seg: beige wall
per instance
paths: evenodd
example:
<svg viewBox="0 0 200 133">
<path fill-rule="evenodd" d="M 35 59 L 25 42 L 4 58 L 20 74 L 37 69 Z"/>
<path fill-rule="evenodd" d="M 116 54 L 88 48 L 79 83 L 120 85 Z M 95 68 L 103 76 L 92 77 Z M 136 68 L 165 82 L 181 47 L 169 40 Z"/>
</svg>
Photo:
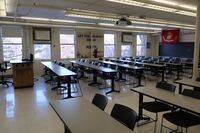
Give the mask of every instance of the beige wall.
<svg viewBox="0 0 200 133">
<path fill-rule="evenodd" d="M 104 33 L 115 33 L 116 35 L 116 51 L 115 56 L 117 57 L 121 57 L 121 44 L 122 46 L 121 37 L 121 32 L 106 31 L 100 30 L 91 30 L 75 29 L 76 35 L 76 51 L 77 51 L 76 55 L 78 54 L 85 55 L 89 58 L 93 58 L 93 54 L 94 46 L 98 47 L 98 49 L 101 53 L 98 54 L 102 56 L 103 56 L 104 46 L 104 41 L 103 37 Z M 23 58 L 29 58 L 29 54 L 32 53 L 34 53 L 33 48 L 33 36 L 32 27 L 30 26 L 24 26 L 23 29 Z M 60 50 L 59 37 L 59 33 L 61 28 L 56 27 L 52 27 L 51 30 L 52 45 L 51 50 L 51 59 L 54 60 L 61 60 L 60 58 Z M 34 74 L 37 75 L 42 75 L 43 71 L 43 67 L 41 63 L 40 64 L 41 60 L 35 60 L 34 63 Z M 132 52 L 133 56 L 137 55 L 136 54 L 136 33 L 133 33 L 133 38 L 132 47 L 133 45 Z M 96 40 L 94 41 L 90 41 L 86 40 L 89 38 L 81 37 L 77 37 L 80 35 L 86 35 L 95 36 L 92 38 Z M 152 51 L 150 51 L 154 49 L 148 49 L 147 54 L 148 52 L 148 56 L 150 56 L 152 55 Z M 85 48 L 88 46 L 86 45 L 91 45 L 91 49 Z M 66 58 L 65 60 L 62 60 L 67 62 Z M 94 37 L 97 36 L 99 37 Z"/>
</svg>

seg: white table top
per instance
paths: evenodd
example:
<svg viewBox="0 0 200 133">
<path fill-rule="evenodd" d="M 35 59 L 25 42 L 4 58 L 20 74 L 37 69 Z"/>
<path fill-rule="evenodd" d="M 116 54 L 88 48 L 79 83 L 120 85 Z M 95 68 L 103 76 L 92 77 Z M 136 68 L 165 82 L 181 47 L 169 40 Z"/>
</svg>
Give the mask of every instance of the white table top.
<svg viewBox="0 0 200 133">
<path fill-rule="evenodd" d="M 77 74 L 71 71 L 64 67 L 60 66 L 59 65 L 54 63 L 50 61 L 46 62 L 40 62 L 47 67 L 55 73 L 56 75 L 61 76 L 73 76 L 77 75 Z"/>
<path fill-rule="evenodd" d="M 70 129 L 72 133 L 133 133 L 135 132 L 131 130 L 113 118 L 108 114 L 97 107 L 84 98 L 72 98 L 74 99 L 70 99 L 55 101 L 50 102 L 51 105 L 54 109 L 65 125 Z"/>
<path fill-rule="evenodd" d="M 196 113 L 200 113 L 200 100 L 198 99 L 192 98 L 188 96 L 186 96 L 179 94 L 174 93 L 164 90 L 156 88 L 132 88 L 134 89 L 130 89 L 136 92 L 152 98 L 154 98 L 168 103 L 182 108 Z"/>
<path fill-rule="evenodd" d="M 69 62 L 74 63 L 82 66 L 87 67 L 100 71 L 108 73 L 116 73 L 117 71 L 118 70 L 113 70 L 113 69 L 100 66 L 93 65 L 91 64 L 78 61 L 71 61 Z"/>
<path fill-rule="evenodd" d="M 139 70 L 143 70 L 144 68 L 145 67 L 140 67 L 127 64 L 115 63 L 116 62 L 104 61 L 98 61 L 100 62 L 108 64 L 116 65 L 122 67 L 129 69 Z"/>
<path fill-rule="evenodd" d="M 184 79 L 180 80 L 177 80 L 173 82 L 176 83 L 184 85 L 194 87 L 200 87 L 200 82 L 199 81 L 195 81 L 190 79 Z"/>
</svg>

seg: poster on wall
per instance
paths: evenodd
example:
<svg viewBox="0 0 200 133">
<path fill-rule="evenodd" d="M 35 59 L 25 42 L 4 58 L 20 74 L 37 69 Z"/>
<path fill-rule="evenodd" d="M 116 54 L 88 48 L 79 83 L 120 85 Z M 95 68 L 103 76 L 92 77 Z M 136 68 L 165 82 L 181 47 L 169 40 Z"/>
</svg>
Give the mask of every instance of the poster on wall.
<svg viewBox="0 0 200 133">
<path fill-rule="evenodd" d="M 164 44 L 168 43 L 169 44 L 174 44 L 179 43 L 180 29 L 175 29 L 171 30 L 163 30 L 162 33 L 162 43 Z"/>
</svg>

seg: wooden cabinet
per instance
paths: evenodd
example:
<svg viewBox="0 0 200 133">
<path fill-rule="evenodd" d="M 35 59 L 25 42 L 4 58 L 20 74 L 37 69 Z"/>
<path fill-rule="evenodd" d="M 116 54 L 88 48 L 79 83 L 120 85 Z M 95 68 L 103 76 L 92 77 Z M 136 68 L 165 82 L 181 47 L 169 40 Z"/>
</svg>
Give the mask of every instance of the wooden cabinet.
<svg viewBox="0 0 200 133">
<path fill-rule="evenodd" d="M 18 61 L 20 62 L 14 61 L 16 62 L 12 61 L 11 64 L 12 64 L 13 78 L 14 88 L 30 87 L 34 85 L 33 67 L 33 63 L 28 61 L 20 61 L 22 62 Z"/>
</svg>

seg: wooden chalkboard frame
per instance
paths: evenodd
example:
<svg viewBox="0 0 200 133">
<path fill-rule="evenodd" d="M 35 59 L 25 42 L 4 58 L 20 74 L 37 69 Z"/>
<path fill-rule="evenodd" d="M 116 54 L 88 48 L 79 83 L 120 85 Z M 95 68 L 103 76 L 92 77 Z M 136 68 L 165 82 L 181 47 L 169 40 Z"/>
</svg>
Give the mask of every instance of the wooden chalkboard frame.
<svg viewBox="0 0 200 133">
<path fill-rule="evenodd" d="M 33 40 L 36 41 L 51 41 L 51 28 L 33 28 Z M 40 31 L 40 34 L 42 34 L 42 32 L 47 32 L 48 35 L 43 35 L 48 37 L 45 38 L 45 37 L 40 38 L 38 35 Z"/>
<path fill-rule="evenodd" d="M 122 35 L 121 39 L 122 38 L 121 42 L 122 41 L 124 43 L 132 43 L 133 40 L 132 33 L 124 32 L 120 35 Z M 129 39 L 130 36 L 132 38 L 130 39 Z M 127 38 L 127 37 L 128 37 L 128 38 Z"/>
</svg>

